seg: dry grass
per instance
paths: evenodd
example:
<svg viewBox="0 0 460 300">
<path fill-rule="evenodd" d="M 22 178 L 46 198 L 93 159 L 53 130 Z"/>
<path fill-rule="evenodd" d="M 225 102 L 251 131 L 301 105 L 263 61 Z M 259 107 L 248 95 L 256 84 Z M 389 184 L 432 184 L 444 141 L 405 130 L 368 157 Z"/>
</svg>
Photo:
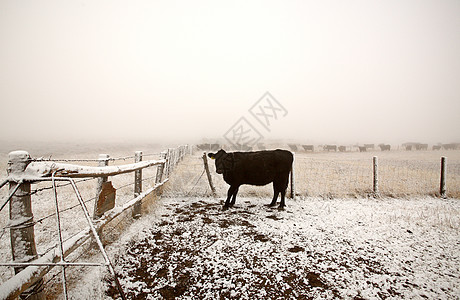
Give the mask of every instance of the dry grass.
<svg viewBox="0 0 460 300">
<path fill-rule="evenodd" d="M 448 196 L 452 198 L 460 198 L 460 151 L 435 152 L 431 151 L 412 152 L 392 151 L 393 152 L 347 153 L 296 153 L 295 174 L 296 191 L 298 195 L 327 198 L 344 197 L 365 197 L 372 193 L 372 156 L 379 156 L 380 191 L 382 196 L 401 197 L 409 197 L 427 195 L 436 196 L 439 192 L 440 156 L 447 156 L 447 186 Z M 171 197 L 187 196 L 202 197 L 212 196 L 203 166 L 201 153 L 197 152 L 192 156 L 187 156 L 173 171 L 169 183 L 164 192 L 164 196 Z M 43 253 L 56 244 L 56 221 L 53 215 L 55 210 L 52 190 L 47 189 L 31 195 L 35 221 L 47 217 L 35 225 L 35 237 L 39 254 Z M 67 186 L 59 188 L 59 200 L 60 210 L 74 206 L 78 207 L 62 213 L 63 235 L 65 240 L 87 226 L 72 189 Z M 422 209 L 415 215 L 411 210 L 389 218 L 405 218 L 409 221 L 422 222 L 427 219 L 434 224 L 458 228 L 459 224 L 451 224 L 450 212 L 439 210 L 426 212 Z M 110 178 L 117 191 L 117 206 L 133 198 L 133 174 L 126 174 Z M 8 207 L 0 213 L 0 261 L 6 262 L 11 260 L 8 224 Z M 130 212 L 126 212 L 127 218 L 121 217 L 105 228 L 104 235 L 107 242 L 115 240 L 123 229 L 131 223 Z M 253 197 L 266 198 L 267 204 L 273 193 L 271 184 L 263 187 L 244 186 L 240 188 L 239 197 Z M 98 153 L 110 153 L 112 157 L 120 157 L 128 155 L 126 151 L 120 152 L 113 149 L 98 149 L 97 152 L 53 155 L 54 158 L 97 158 Z M 88 200 L 87 206 L 92 214 L 97 180 L 91 180 L 77 184 L 84 200 Z M 215 174 L 214 161 L 209 161 L 213 180 L 216 187 L 218 196 L 221 200 L 225 199 L 228 186 L 223 180 L 221 175 Z M 156 166 L 143 171 L 143 190 L 155 183 Z M 82 259 L 93 253 L 88 244 L 72 256 L 69 260 Z M 11 268 L 0 267 L 0 282 L 4 281 L 13 275 Z M 3 167 L 2 178 L 6 177 L 7 155 L 3 152 L 0 156 L 0 163 Z M 32 190 L 50 187 L 50 183 L 41 183 L 32 185 Z M 110 162 L 111 165 L 131 163 L 133 159 Z M 6 187 L 0 191 L 1 200 L 5 198 L 8 192 Z M 159 149 L 151 150 L 145 149 L 144 153 L 159 152 Z M 47 280 L 56 274 L 52 272 L 44 279 Z M 95 165 L 95 163 L 80 163 L 86 165 Z M 52 289 L 60 287 L 58 283 Z M 156 157 L 148 157 L 147 159 L 156 159 Z M 46 152 L 40 155 L 49 156 Z"/>
<path fill-rule="evenodd" d="M 439 196 L 440 172 L 440 156 L 447 156 L 447 196 L 451 198 L 460 198 L 460 151 L 449 151 L 445 152 L 437 151 L 403 151 L 381 152 L 362 153 L 358 152 L 342 153 L 296 153 L 295 164 L 295 187 L 297 195 L 328 198 L 347 197 L 367 197 L 373 193 L 373 169 L 372 160 L 374 155 L 379 157 L 379 191 L 381 196 L 391 197 L 434 196 Z M 177 168 L 172 176 L 166 195 L 171 197 L 182 196 L 211 196 L 211 191 L 204 170 L 201 152 L 188 158 Z M 239 192 L 240 197 L 271 197 L 273 192 L 270 184 L 264 187 L 242 186 Z M 213 182 L 220 198 L 225 198 L 228 186 L 223 180 L 222 176 L 215 172 L 214 161 L 209 161 Z"/>
</svg>

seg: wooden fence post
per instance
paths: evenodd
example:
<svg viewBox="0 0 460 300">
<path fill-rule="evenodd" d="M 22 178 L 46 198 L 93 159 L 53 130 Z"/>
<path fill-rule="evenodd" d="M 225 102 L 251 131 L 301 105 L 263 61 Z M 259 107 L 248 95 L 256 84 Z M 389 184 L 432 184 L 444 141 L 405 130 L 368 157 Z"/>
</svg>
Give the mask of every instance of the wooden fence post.
<svg viewBox="0 0 460 300">
<path fill-rule="evenodd" d="M 100 218 L 101 217 L 97 215 L 98 209 L 97 204 L 98 206 L 98 199 L 100 194 L 102 190 L 103 183 L 107 182 L 108 181 L 108 177 L 99 177 L 98 180 L 96 191 L 96 199 L 94 207 L 93 218 L 95 220 Z M 99 162 L 98 161 L 98 166 L 101 167 L 108 166 L 109 162 L 109 155 L 107 154 L 100 154 L 98 158 Z"/>
<path fill-rule="evenodd" d="M 34 226 L 30 192 L 31 190 L 31 184 L 28 182 L 23 182 L 9 201 L 10 219 L 9 223 L 10 231 L 10 237 L 13 262 L 28 262 L 38 258 L 34 236 Z M 16 151 L 9 153 L 8 175 L 19 175 L 23 173 L 30 161 L 30 155 L 25 151 Z M 36 300 L 45 299 L 45 296 L 41 290 L 43 286 L 43 278 L 41 278 L 34 285 L 23 293 L 24 298 Z M 10 194 L 15 188 L 18 183 L 10 182 L 9 187 Z M 25 268 L 23 267 L 14 267 L 15 275 Z"/>
<path fill-rule="evenodd" d="M 169 178 L 169 164 L 170 152 L 168 148 L 165 152 L 166 152 L 165 157 L 165 162 L 164 166 L 163 175 L 165 178 Z"/>
<path fill-rule="evenodd" d="M 204 152 L 202 158 L 203 158 L 204 166 L 207 176 L 208 180 L 213 196 L 215 197 L 217 196 L 215 188 L 213 184 L 211 175 L 209 169 L 206 152 Z"/>
<path fill-rule="evenodd" d="M 178 148 L 179 153 L 179 157 L 178 161 L 180 162 L 182 160 L 183 156 L 183 147 L 185 146 L 179 146 L 179 150 Z"/>
<path fill-rule="evenodd" d="M 440 187 L 440 195 L 442 198 L 446 198 L 446 162 L 447 158 L 445 157 L 441 157 L 441 168 Z"/>
<path fill-rule="evenodd" d="M 379 186 L 378 169 L 378 158 L 379 157 L 375 156 L 373 158 L 373 190 L 374 196 L 378 196 L 379 194 Z"/>
<path fill-rule="evenodd" d="M 162 181 L 163 173 L 164 175 L 165 165 L 167 163 L 163 163 L 157 167 L 157 171 L 155 183 L 159 183 Z M 166 159 L 167 154 L 168 153 L 164 151 L 160 153 L 160 159 Z"/>
<path fill-rule="evenodd" d="M 169 175 L 172 173 L 173 169 L 174 156 L 174 152 L 172 148 L 168 148 L 168 177 L 169 179 Z"/>
<path fill-rule="evenodd" d="M 174 168 L 174 150 L 175 149 L 172 148 L 168 149 L 168 178 L 172 172 Z"/>
<path fill-rule="evenodd" d="M 135 171 L 134 180 L 134 198 L 138 197 L 142 192 L 142 169 Z M 141 204 L 140 202 L 133 206 L 132 215 L 133 218 L 138 218 L 141 216 L 142 212 Z M 142 160 L 142 151 L 136 151 L 135 154 L 135 163 L 143 161 Z"/>
<path fill-rule="evenodd" d="M 173 149 L 172 150 L 173 159 L 172 164 L 172 169 L 174 170 L 177 164 L 178 156 L 178 148 L 175 148 Z"/>
<path fill-rule="evenodd" d="M 292 152 L 293 156 L 293 161 L 291 169 L 290 178 L 290 182 L 291 198 L 294 199 L 295 199 L 295 152 Z"/>
</svg>

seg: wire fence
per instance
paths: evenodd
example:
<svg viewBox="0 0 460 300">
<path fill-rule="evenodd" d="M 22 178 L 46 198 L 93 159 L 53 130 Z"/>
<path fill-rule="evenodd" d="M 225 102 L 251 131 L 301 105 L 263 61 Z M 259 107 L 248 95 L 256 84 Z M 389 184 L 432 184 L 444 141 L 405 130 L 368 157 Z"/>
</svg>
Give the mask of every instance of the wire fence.
<svg viewBox="0 0 460 300">
<path fill-rule="evenodd" d="M 10 228 L 22 228 L 34 226 L 35 243 L 39 257 L 56 247 L 57 243 L 58 228 L 56 226 L 56 215 L 52 183 L 48 181 L 34 182 L 29 193 L 34 214 L 33 219 L 27 220 L 22 224 L 9 224 L 8 208 L 0 211 L 0 262 L 13 261 L 10 243 Z M 62 227 L 62 237 L 64 241 L 70 240 L 88 226 L 79 202 L 72 187 L 69 183 L 57 183 L 59 211 Z M 115 206 L 118 207 L 135 198 L 134 187 L 135 176 L 133 172 L 109 177 L 109 179 L 116 190 Z M 98 178 L 88 178 L 75 180 L 82 197 L 90 214 L 94 214 L 95 201 L 97 197 Z M 125 227 L 131 223 L 132 218 L 120 217 L 103 228 L 103 243 L 110 243 L 117 239 Z M 65 259 L 69 262 L 73 262 L 81 260 L 86 260 L 92 255 L 100 256 L 89 241 Z M 157 170 L 159 166 L 152 166 L 142 170 L 142 190 L 147 190 L 155 186 L 157 178 Z M 72 162 L 82 162 L 88 166 L 97 166 L 100 159 L 67 159 L 35 158 L 30 161 Z M 109 158 L 109 165 L 113 166 L 134 162 L 135 156 L 127 156 L 123 157 Z M 0 284 L 14 275 L 14 269 L 6 266 L 0 266 Z M 54 268 L 45 277 L 45 283 L 55 280 L 59 281 L 61 276 L 55 276 L 61 272 L 60 268 Z M 47 293 L 60 293 L 60 284 L 45 285 L 47 285 Z M 142 154 L 143 159 L 161 159 L 161 153 Z M 10 193 L 6 187 L 0 190 L 0 197 L 2 204 Z M 75 267 L 79 268 L 89 268 L 87 267 Z M 99 261 L 103 260 L 99 256 Z"/>
<path fill-rule="evenodd" d="M 359 153 L 337 154 L 317 154 L 297 153 L 295 159 L 295 177 L 296 195 L 307 197 L 335 198 L 344 197 L 367 197 L 373 194 L 373 155 Z M 410 157 L 411 153 L 401 152 L 379 154 L 378 174 L 379 178 L 379 195 L 387 197 L 440 196 L 440 156 L 429 153 L 424 157 Z M 171 197 L 184 196 L 211 197 L 212 193 L 206 177 L 203 172 L 204 168 L 201 153 L 187 157 L 172 176 L 164 195 Z M 447 166 L 447 197 L 460 198 L 460 152 L 456 151 L 449 154 L 453 157 L 448 159 Z M 238 192 L 239 197 L 273 197 L 272 185 L 260 187 L 243 185 Z M 220 199 L 225 199 L 228 188 L 221 175 L 216 173 L 214 162 L 209 162 L 213 182 L 216 188 L 217 194 Z"/>
<path fill-rule="evenodd" d="M 351 159 L 331 160 L 299 157 L 296 162 L 296 185 L 298 194 L 308 196 L 333 198 L 338 197 L 361 197 L 373 194 L 373 168 L 372 159 L 360 160 Z M 385 159 L 379 159 L 378 168 L 379 192 L 380 196 L 395 197 L 426 196 L 440 196 L 440 161 L 434 162 L 406 160 Z M 447 197 L 460 198 L 460 162 L 449 162 L 447 176 L 448 180 Z"/>
</svg>

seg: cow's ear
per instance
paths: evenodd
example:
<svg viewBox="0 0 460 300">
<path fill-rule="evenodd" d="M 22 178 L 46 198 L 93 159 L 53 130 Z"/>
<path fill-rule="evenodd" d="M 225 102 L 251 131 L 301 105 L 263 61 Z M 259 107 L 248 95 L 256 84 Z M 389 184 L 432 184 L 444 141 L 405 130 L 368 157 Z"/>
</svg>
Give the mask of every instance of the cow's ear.
<svg viewBox="0 0 460 300">
<path fill-rule="evenodd" d="M 212 159 L 215 159 L 215 154 L 213 153 L 208 153 L 208 157 Z"/>
</svg>

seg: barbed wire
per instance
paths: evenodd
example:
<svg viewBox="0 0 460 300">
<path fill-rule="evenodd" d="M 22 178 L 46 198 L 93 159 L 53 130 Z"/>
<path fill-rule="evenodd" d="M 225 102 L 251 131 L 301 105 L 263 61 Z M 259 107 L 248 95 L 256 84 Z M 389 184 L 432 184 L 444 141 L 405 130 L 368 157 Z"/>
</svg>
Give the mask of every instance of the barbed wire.
<svg viewBox="0 0 460 300">
<path fill-rule="evenodd" d="M 43 226 L 48 226 L 48 219 L 56 216 L 56 212 L 50 213 L 34 221 L 33 218 L 25 221 L 20 224 L 15 224 L 15 228 L 18 228 L 18 226 L 27 227 L 33 226 L 37 224 L 45 222 Z M 100 162 L 102 159 L 54 159 L 50 157 L 48 158 L 33 158 L 29 161 L 69 162 Z M 54 279 L 63 270 L 59 270 L 56 274 L 52 275 L 49 279 L 45 280 L 38 285 L 36 285 L 34 290 L 25 297 L 29 298 L 34 294 L 43 290 L 45 285 Z M 176 149 L 173 153 L 168 165 L 171 170 L 183 159 L 182 155 L 186 152 L 181 152 Z M 53 189 L 52 186 L 39 186 L 26 194 L 29 196 L 34 195 Z M 146 172 L 145 175 L 154 175 L 147 177 L 143 177 L 140 182 L 145 182 L 158 179 L 157 178 L 158 171 L 154 173 Z M 110 228 L 107 233 L 119 231 L 119 227 L 125 218 L 123 216 L 114 226 L 106 227 Z M 133 155 L 131 156 L 118 157 L 106 159 L 109 161 L 114 161 L 134 159 L 138 155 Z M 81 202 L 77 204 L 72 205 L 63 209 L 59 209 L 59 213 L 67 212 L 81 206 Z M 124 180 L 118 181 L 121 185 L 116 188 L 121 189 L 132 186 L 136 183 L 132 181 L 126 184 L 122 184 Z M 149 153 L 147 154 L 142 154 L 142 158 L 147 157 L 156 156 L 161 157 L 163 153 Z M 4 226 L 0 233 L 0 238 L 3 238 L 8 228 L 12 228 L 14 226 Z M 97 179 L 98 178 L 87 178 L 76 181 L 77 184 Z M 84 249 L 81 253 L 77 253 L 77 257 L 71 259 L 71 261 L 76 261 L 85 253 Z M 77 223 L 67 229 L 75 229 L 80 228 L 82 224 Z M 57 184 L 57 188 L 62 188 L 71 184 L 69 183 Z M 87 203 L 96 200 L 98 197 L 93 197 L 82 202 Z M 48 241 L 47 246 L 53 243 L 52 234 L 50 234 L 51 240 L 48 238 L 44 238 Z M 63 202 L 68 204 L 69 205 L 74 201 L 67 200 Z M 57 246 L 54 242 L 53 247 L 48 248 L 48 251 Z M 73 213 L 67 214 L 72 220 Z M 74 234 L 65 240 L 67 240 L 72 238 L 75 234 Z M 75 230 L 70 230 L 70 233 Z"/>
<path fill-rule="evenodd" d="M 56 272 L 50 278 L 45 281 L 44 282 L 45 287 L 47 285 L 56 278 L 56 276 L 60 275 L 62 272 L 62 268 L 58 268 Z M 74 263 L 84 255 L 88 252 L 86 251 L 81 251 L 81 253 L 69 261 L 69 262 Z M 64 242 L 65 242 L 71 239 L 77 235 L 81 233 L 79 232 L 78 232 L 65 239 Z M 50 251 L 54 248 L 56 248 L 58 244 L 56 242 L 52 247 L 48 248 L 45 252 L 46 253 Z M 91 247 L 90 245 L 88 249 Z"/>
<path fill-rule="evenodd" d="M 49 158 L 30 158 L 29 161 L 36 162 L 98 162 L 102 160 L 98 159 L 52 159 L 51 157 Z"/>
<path fill-rule="evenodd" d="M 21 226 L 24 227 L 31 227 L 39 223 L 42 223 L 43 221 L 56 215 L 56 213 L 55 212 L 43 217 L 42 217 L 38 219 L 33 222 L 27 223 L 26 225 L 22 224 L 22 223 L 13 227 Z M 53 187 L 43 187 L 45 188 L 40 188 L 33 191 L 28 194 L 31 195 L 47 190 L 53 189 Z M 61 212 L 59 213 L 64 212 L 71 210 L 80 206 L 80 204 L 76 204 L 74 205 L 69 207 L 58 211 Z M 130 183 L 120 186 L 116 188 L 118 190 L 134 185 L 134 182 L 130 182 Z M 0 236 L 0 238 L 4 235 L 4 231 L 7 229 L 11 228 L 14 226 L 6 226 L 2 228 L 2 232 Z M 142 182 L 149 180 L 156 179 L 156 176 L 152 176 L 150 177 L 144 178 L 143 177 Z M 77 183 L 79 183 L 87 181 L 97 179 L 95 178 L 91 178 L 87 179 L 83 179 L 76 182 Z M 97 199 L 97 196 L 84 201 L 85 204 L 89 202 L 93 201 Z M 70 185 L 70 183 L 64 183 L 66 184 L 61 184 L 56 187 L 62 187 Z"/>
<path fill-rule="evenodd" d="M 34 190 L 27 194 L 25 195 L 33 195 L 46 190 L 51 190 L 54 188 L 51 186 L 48 187 L 38 188 Z M 82 179 L 77 181 L 76 179 L 75 183 L 77 184 L 83 182 L 89 181 L 97 179 L 98 178 L 85 178 L 87 179 Z M 55 187 L 59 187 L 57 188 L 68 186 L 72 184 L 70 183 L 62 183 L 64 184 L 59 184 Z"/>
<path fill-rule="evenodd" d="M 28 161 L 39 162 L 90 162 L 111 161 L 127 160 L 136 158 L 135 154 L 130 156 L 118 157 L 112 158 L 110 157 L 106 159 L 96 159 L 98 158 L 92 159 L 54 159 L 50 157 L 48 158 L 41 158 L 43 157 L 37 158 L 32 158 Z M 155 156 L 160 156 L 161 153 L 152 153 L 148 154 L 142 154 L 142 157 Z"/>
<path fill-rule="evenodd" d="M 186 197 L 190 195 L 193 190 L 197 185 L 198 183 L 201 179 L 205 172 L 205 170 L 204 168 L 201 174 L 198 179 L 193 186 L 186 195 Z"/>
<path fill-rule="evenodd" d="M 367 197 L 375 195 L 373 188 L 373 165 L 372 158 L 339 158 L 307 157 L 298 155 L 295 161 L 295 182 L 296 194 L 302 196 L 330 198 L 345 197 Z M 439 196 L 440 164 L 438 160 L 420 161 L 411 159 L 405 160 L 382 157 L 379 161 L 378 167 L 379 185 L 379 195 L 391 197 L 419 196 L 424 195 Z M 201 157 L 193 156 L 181 164 L 182 168 L 179 174 L 174 173 L 168 193 L 173 196 L 184 193 L 188 196 L 193 195 L 200 196 L 196 188 L 197 184 L 205 188 L 207 181 L 188 181 L 183 179 L 197 176 L 201 171 L 203 164 Z M 453 161 L 447 164 L 447 196 L 456 198 L 460 196 L 460 163 Z M 214 164 L 209 164 L 215 187 L 223 193 L 229 186 L 223 181 L 222 176 L 215 175 Z M 272 192 L 269 188 L 253 187 L 248 186 L 242 191 L 242 195 L 267 195 Z"/>
<path fill-rule="evenodd" d="M 136 183 L 134 181 L 129 183 L 116 187 L 116 191 L 117 190 L 123 189 L 127 187 L 132 186 Z M 142 178 L 141 182 L 147 181 L 149 180 L 156 179 L 157 175 L 145 178 Z"/>
<path fill-rule="evenodd" d="M 40 223 L 47 219 L 56 215 L 56 213 L 54 212 L 33 222 L 32 226 L 38 223 Z M 79 202 L 78 204 L 72 206 L 58 211 L 61 213 L 62 212 L 65 212 L 81 206 Z M 97 197 L 94 197 L 84 201 L 85 204 L 89 202 L 93 201 L 97 199 Z"/>
</svg>

